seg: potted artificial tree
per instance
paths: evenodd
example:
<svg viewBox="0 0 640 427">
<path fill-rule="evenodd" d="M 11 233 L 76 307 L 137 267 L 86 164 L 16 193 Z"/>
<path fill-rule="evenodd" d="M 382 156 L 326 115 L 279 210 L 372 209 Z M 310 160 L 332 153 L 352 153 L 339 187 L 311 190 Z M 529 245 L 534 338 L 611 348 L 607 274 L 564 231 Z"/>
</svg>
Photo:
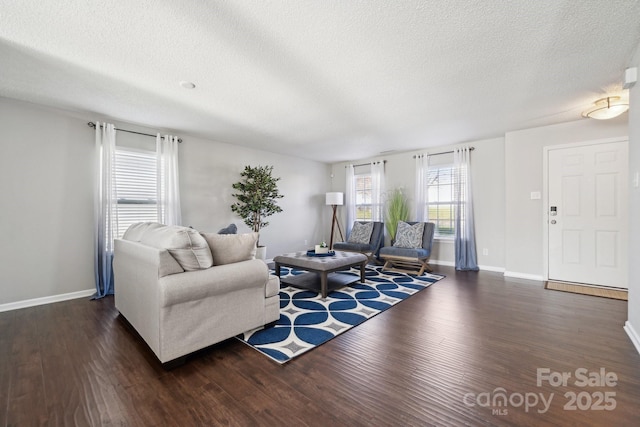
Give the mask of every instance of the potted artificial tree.
<svg viewBox="0 0 640 427">
<path fill-rule="evenodd" d="M 399 221 L 407 221 L 409 217 L 409 206 L 407 197 L 399 187 L 389 192 L 386 205 L 386 227 L 390 237 L 392 246 L 396 238 L 397 226 Z"/>
<path fill-rule="evenodd" d="M 277 205 L 276 200 L 283 197 L 278 191 L 277 182 L 281 179 L 272 176 L 273 166 L 258 166 L 256 167 L 246 166 L 241 174 L 242 180 L 232 185 L 233 189 L 238 191 L 232 195 L 238 199 L 231 207 L 232 211 L 240 216 L 246 224 L 255 232 L 259 233 L 261 228 L 265 227 L 269 224 L 265 218 L 283 210 Z M 261 246 L 258 238 L 256 258 L 262 259 L 266 259 L 266 246 Z"/>
</svg>

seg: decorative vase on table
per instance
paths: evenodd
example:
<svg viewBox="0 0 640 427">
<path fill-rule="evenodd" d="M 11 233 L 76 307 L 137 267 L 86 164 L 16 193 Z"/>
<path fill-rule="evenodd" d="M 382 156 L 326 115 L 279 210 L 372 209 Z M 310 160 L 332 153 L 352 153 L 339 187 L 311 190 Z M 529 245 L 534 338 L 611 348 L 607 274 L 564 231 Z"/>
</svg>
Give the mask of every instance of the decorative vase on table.
<svg viewBox="0 0 640 427">
<path fill-rule="evenodd" d="M 322 242 L 321 244 L 317 245 L 315 245 L 315 253 L 318 254 L 326 254 L 329 252 L 329 248 L 326 243 L 327 242 Z"/>
</svg>

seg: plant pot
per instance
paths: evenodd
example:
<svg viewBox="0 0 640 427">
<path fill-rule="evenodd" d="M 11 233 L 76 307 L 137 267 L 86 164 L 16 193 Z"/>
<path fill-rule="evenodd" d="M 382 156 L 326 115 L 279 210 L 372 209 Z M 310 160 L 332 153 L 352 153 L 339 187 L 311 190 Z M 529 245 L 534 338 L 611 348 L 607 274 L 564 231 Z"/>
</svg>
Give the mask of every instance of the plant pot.
<svg viewBox="0 0 640 427">
<path fill-rule="evenodd" d="M 255 258 L 258 259 L 265 261 L 266 259 L 266 246 L 258 246 L 256 250 L 256 254 Z"/>
<path fill-rule="evenodd" d="M 323 247 L 320 245 L 315 245 L 315 253 L 318 254 L 325 254 L 329 252 L 329 248 L 325 246 Z"/>
</svg>

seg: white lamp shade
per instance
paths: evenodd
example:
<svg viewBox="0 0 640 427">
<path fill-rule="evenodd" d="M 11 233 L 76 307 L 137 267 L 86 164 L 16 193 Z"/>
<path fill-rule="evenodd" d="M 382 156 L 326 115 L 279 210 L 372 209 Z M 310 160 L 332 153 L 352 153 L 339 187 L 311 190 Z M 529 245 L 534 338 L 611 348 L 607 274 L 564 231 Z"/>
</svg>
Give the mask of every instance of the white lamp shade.
<svg viewBox="0 0 640 427">
<path fill-rule="evenodd" d="M 341 192 L 330 192 L 326 193 L 326 205 L 343 205 L 343 193 Z"/>
</svg>

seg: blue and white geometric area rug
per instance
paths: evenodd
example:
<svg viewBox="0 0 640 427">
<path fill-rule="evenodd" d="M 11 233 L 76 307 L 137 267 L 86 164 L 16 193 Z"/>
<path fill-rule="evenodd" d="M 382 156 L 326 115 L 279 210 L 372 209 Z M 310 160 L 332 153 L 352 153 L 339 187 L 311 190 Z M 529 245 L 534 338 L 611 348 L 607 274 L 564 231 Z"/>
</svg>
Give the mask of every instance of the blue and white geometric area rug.
<svg viewBox="0 0 640 427">
<path fill-rule="evenodd" d="M 292 287 L 281 283 L 280 296 L 280 317 L 275 326 L 270 328 L 253 330 L 236 337 L 279 363 L 284 363 L 328 341 L 338 335 L 371 318 L 443 278 L 445 276 L 425 273 L 421 276 L 392 272 L 382 272 L 380 267 L 366 266 L 366 284 L 357 282 L 328 294 L 327 298 L 323 301 L 320 294 L 312 291 Z M 305 272 L 298 270 L 281 267 L 281 277 L 300 274 Z M 359 278 L 359 269 L 353 269 L 339 274 L 350 274 Z"/>
</svg>

